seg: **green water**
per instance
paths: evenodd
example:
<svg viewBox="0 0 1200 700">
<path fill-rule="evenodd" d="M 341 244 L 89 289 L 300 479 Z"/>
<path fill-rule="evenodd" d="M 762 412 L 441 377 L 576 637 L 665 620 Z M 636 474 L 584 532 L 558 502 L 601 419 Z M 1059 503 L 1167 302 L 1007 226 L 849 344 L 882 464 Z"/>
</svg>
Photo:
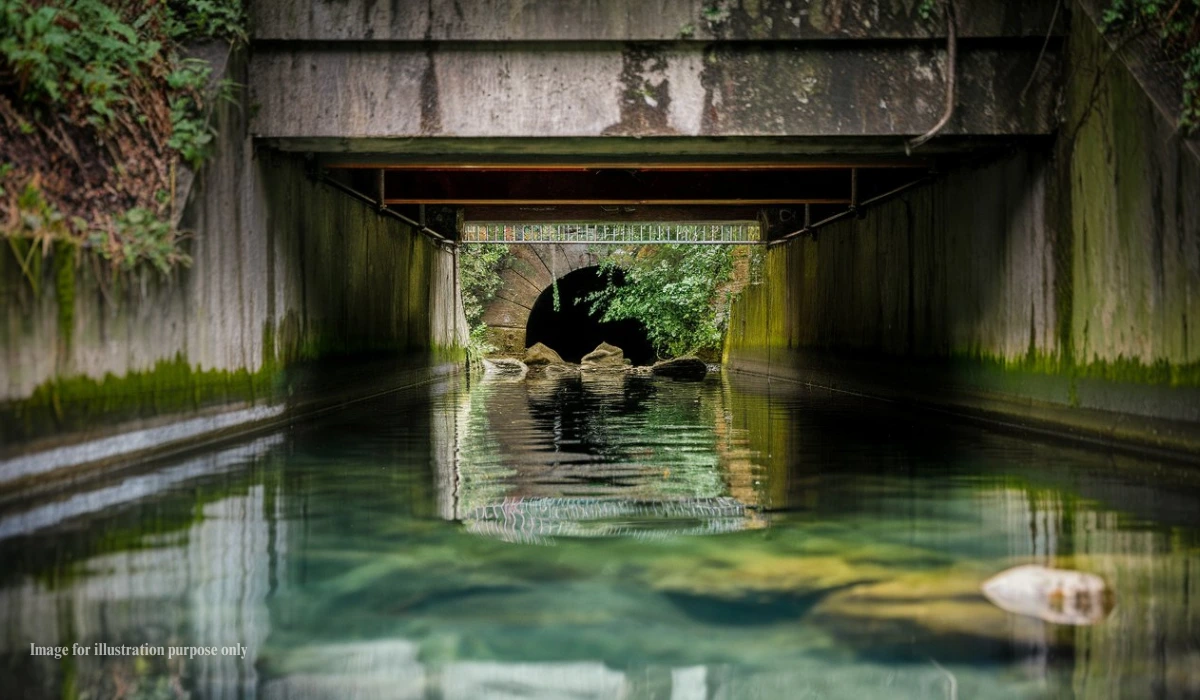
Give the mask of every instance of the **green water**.
<svg viewBox="0 0 1200 700">
<path fill-rule="evenodd" d="M 32 502 L 6 505 L 0 515 L 0 697 L 279 698 L 927 698 L 1200 697 L 1200 471 L 1002 434 L 869 400 L 758 379 L 710 376 L 704 383 L 606 377 L 518 383 L 482 382 L 462 376 L 345 407 L 284 430 Z M 1099 625 L 1069 628 L 1003 612 L 979 594 L 982 580 L 1024 562 L 1077 568 L 1105 577 L 1117 606 Z M 215 657 L 31 655 L 30 647 L 98 644 L 218 647 Z"/>
</svg>

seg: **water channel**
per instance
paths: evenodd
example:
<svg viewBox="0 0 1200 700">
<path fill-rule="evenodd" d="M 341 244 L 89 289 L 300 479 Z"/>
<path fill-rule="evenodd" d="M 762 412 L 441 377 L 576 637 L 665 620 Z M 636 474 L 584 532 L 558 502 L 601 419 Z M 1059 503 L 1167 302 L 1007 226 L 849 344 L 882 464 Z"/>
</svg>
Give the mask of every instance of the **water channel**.
<svg viewBox="0 0 1200 700">
<path fill-rule="evenodd" d="M 919 698 L 1184 697 L 1200 693 L 1200 470 L 1001 432 L 865 398 L 741 375 L 711 375 L 701 383 L 616 375 L 511 382 L 459 375 L 351 405 L 267 434 L 96 483 L 69 494 L 6 506 L 0 519 L 0 688 L 22 688 L 26 697 L 66 697 L 86 688 L 96 697 L 339 698 Z M 1072 627 L 1003 612 L 980 595 L 982 580 L 1024 562 L 1074 568 L 1103 575 L 1114 591 L 1116 607 L 1099 625 Z M 210 656 L 31 654 L 30 647 L 99 644 L 231 648 Z"/>
</svg>

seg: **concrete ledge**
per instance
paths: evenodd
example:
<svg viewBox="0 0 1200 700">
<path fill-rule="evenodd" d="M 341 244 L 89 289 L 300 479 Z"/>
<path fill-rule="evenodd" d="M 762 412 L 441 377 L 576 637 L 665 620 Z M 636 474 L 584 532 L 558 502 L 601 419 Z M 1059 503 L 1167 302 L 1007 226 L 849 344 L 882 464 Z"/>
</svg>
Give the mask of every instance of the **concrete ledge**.
<svg viewBox="0 0 1200 700">
<path fill-rule="evenodd" d="M 60 437 L 57 445 L 38 449 L 0 461 L 0 493 L 27 495 L 34 492 L 59 488 L 67 482 L 82 480 L 127 467 L 255 433 L 386 394 L 415 387 L 455 373 L 461 368 L 456 362 L 401 369 L 374 361 L 351 370 L 300 379 L 302 390 L 285 400 L 256 405 L 242 403 L 210 408 L 203 413 L 160 417 L 154 420 L 112 425 L 105 436 L 69 435 Z M 315 372 L 310 367 L 300 371 Z"/>
<path fill-rule="evenodd" d="M 402 44 L 394 46 L 343 42 L 318 45 L 261 44 L 255 47 L 249 72 L 252 101 L 261 105 L 250 126 L 255 137 L 277 139 L 345 139 L 579 137 L 878 137 L 916 135 L 930 129 L 945 99 L 945 49 L 933 44 L 831 42 L 786 46 L 753 44 L 636 46 L 620 44 Z M 1035 136 L 1053 133 L 1060 57 L 1058 44 L 1043 53 L 1040 41 L 1009 44 L 964 44 L 959 51 L 958 109 L 943 131 L 946 136 Z"/>
<path fill-rule="evenodd" d="M 556 0 L 547 3 L 524 0 L 433 0 L 426 2 L 378 2 L 374 0 L 275 0 L 249 3 L 255 39 L 417 41 L 571 40 L 576 41 L 612 40 L 631 41 L 724 39 L 729 41 L 924 38 L 944 35 L 945 27 L 942 21 L 921 19 L 916 2 L 899 3 L 889 0 L 824 3 L 778 0 L 750 3 L 703 0 L 659 0 L 655 2 L 597 2 L 593 0 Z M 1053 3 L 1031 0 L 987 1 L 961 5 L 959 33 L 963 36 L 1045 36 L 1053 13 Z"/>
<path fill-rule="evenodd" d="M 284 405 L 263 405 L 231 410 L 212 415 L 181 420 L 157 427 L 118 433 L 112 436 L 32 453 L 0 462 L 0 485 L 40 476 L 56 471 L 82 465 L 109 461 L 131 455 L 163 449 L 172 445 L 193 441 L 208 435 L 219 434 L 235 427 L 263 423 L 283 416 L 285 409 Z"/>
<path fill-rule="evenodd" d="M 258 438 L 248 443 L 229 447 L 214 453 L 197 456 L 175 466 L 143 474 L 132 475 L 115 483 L 83 492 L 74 493 L 65 498 L 44 503 L 0 517 L 0 541 L 28 534 L 70 519 L 165 492 L 183 483 L 229 471 L 266 454 L 284 439 L 277 433 Z"/>
<path fill-rule="evenodd" d="M 910 364 L 881 360 L 847 359 L 795 354 L 788 362 L 762 358 L 732 358 L 728 365 L 729 370 L 904 404 L 923 410 L 946 413 L 998 427 L 1029 431 L 1051 437 L 1192 462 L 1200 462 L 1200 421 L 1182 419 L 1200 409 L 1200 389 L 1136 385 L 1138 395 L 1132 401 L 1140 405 L 1149 393 L 1168 418 L 1070 404 L 1053 400 L 1059 386 L 1044 392 L 1007 393 L 995 390 L 996 382 L 981 381 L 982 370 L 967 371 L 956 365 L 927 363 Z M 1067 385 L 1064 377 L 1010 375 L 1010 385 Z M 1090 385 L 1093 393 L 1117 394 L 1124 385 L 1096 380 L 1080 380 Z"/>
</svg>

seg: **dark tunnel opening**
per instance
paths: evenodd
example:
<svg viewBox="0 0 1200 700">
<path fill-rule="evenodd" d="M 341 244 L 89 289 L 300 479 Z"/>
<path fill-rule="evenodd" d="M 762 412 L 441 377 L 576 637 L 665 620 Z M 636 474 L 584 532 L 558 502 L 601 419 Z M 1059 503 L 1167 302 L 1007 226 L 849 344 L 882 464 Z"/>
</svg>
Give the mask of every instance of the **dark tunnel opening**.
<svg viewBox="0 0 1200 700">
<path fill-rule="evenodd" d="M 656 353 L 641 322 L 634 320 L 603 322 L 589 314 L 591 304 L 584 300 L 589 293 L 604 289 L 608 280 L 598 267 L 589 267 L 571 272 L 558 280 L 559 310 L 554 310 L 553 285 L 544 290 L 536 300 L 527 322 L 526 346 L 540 342 L 553 349 L 567 362 L 577 362 L 603 341 L 621 348 L 633 365 L 646 365 L 655 362 Z M 621 283 L 619 270 L 613 277 L 617 284 Z"/>
</svg>

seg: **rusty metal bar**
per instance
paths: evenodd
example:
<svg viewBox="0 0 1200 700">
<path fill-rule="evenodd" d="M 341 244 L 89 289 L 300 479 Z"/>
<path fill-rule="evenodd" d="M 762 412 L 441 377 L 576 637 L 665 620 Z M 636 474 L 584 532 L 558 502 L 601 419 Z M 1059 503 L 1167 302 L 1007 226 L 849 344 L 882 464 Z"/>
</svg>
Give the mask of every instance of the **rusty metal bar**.
<svg viewBox="0 0 1200 700">
<path fill-rule="evenodd" d="M 796 237 L 807 234 L 827 225 L 856 214 L 859 210 L 874 206 L 899 195 L 921 185 L 929 183 L 934 178 L 931 174 L 900 186 L 890 191 L 865 200 L 858 208 L 851 208 L 795 231 L 768 242 L 768 246 L 778 245 Z"/>
<path fill-rule="evenodd" d="M 455 243 L 439 233 L 422 225 L 418 222 L 386 207 L 386 201 L 382 207 L 379 201 L 353 188 L 323 174 L 317 174 L 317 180 L 373 207 L 378 207 L 378 214 L 389 216 L 415 228 L 420 233 L 429 237 L 439 244 L 454 247 Z"/>
<path fill-rule="evenodd" d="M 646 206 L 655 205 L 678 206 L 684 205 L 691 206 L 762 206 L 812 204 L 849 204 L 850 200 L 842 198 L 768 199 L 691 200 L 687 199 L 657 200 L 628 199 L 616 200 L 594 199 L 587 200 L 543 199 L 537 200 L 527 199 L 403 199 L 391 198 L 384 202 L 389 205 L 402 205 L 425 204 L 479 206 L 508 205 L 515 206 L 588 205 Z"/>
<path fill-rule="evenodd" d="M 892 160 L 808 161 L 802 162 L 742 162 L 730 161 L 659 163 L 616 161 L 611 162 L 549 163 L 508 162 L 444 163 L 396 163 L 373 161 L 330 161 L 322 164 L 327 169 L 383 169 L 389 171 L 415 170 L 426 171 L 494 170 L 505 171 L 581 171 L 604 170 L 677 171 L 797 170 L 862 168 L 875 169 L 907 169 L 925 167 L 931 164 L 929 160 L 905 157 Z"/>
</svg>

